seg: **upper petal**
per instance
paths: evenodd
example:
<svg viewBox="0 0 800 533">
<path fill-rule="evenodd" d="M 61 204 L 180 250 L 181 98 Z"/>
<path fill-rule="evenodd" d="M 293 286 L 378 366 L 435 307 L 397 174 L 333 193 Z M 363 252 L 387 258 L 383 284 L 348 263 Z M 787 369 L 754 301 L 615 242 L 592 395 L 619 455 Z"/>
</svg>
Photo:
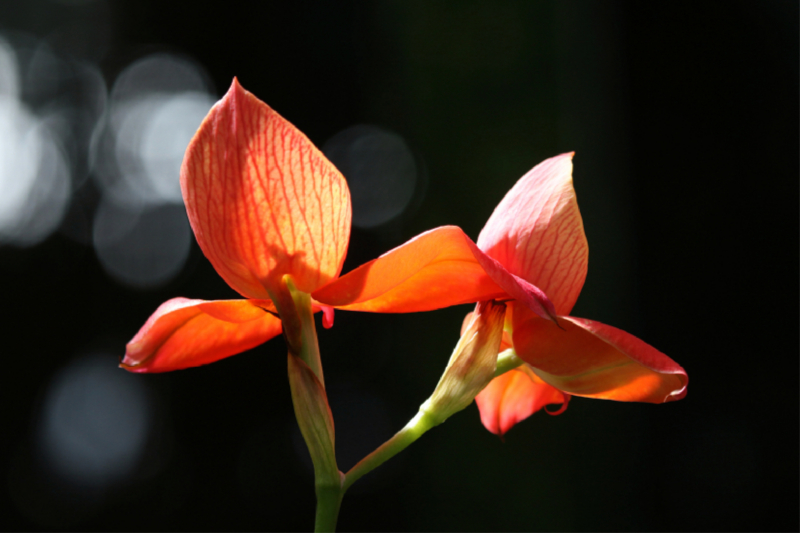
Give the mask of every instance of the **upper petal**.
<svg viewBox="0 0 800 533">
<path fill-rule="evenodd" d="M 549 297 L 559 315 L 567 315 L 575 304 L 586 277 L 588 258 L 588 247 L 572 181 L 572 152 L 546 160 L 535 167 L 520 179 L 497 206 L 478 238 L 478 246 L 512 273 L 535 285 Z"/>
<path fill-rule="evenodd" d="M 476 397 L 475 400 L 480 412 L 481 420 L 486 429 L 495 434 L 503 435 L 515 425 L 528 417 L 548 404 L 563 404 L 568 401 L 568 395 L 543 382 L 524 365 L 494 378 Z"/>
<path fill-rule="evenodd" d="M 510 297 L 520 299 L 546 316 L 552 305 L 544 294 L 534 286 L 510 274 L 496 261 L 484 254 L 460 228 L 453 226 L 444 226 L 419 235 L 406 243 L 359 267 L 312 294 L 314 299 L 323 304 L 353 310 L 379 312 L 413 312 L 431 310 L 459 304 Z"/>
<path fill-rule="evenodd" d="M 541 319 L 526 310 L 514 309 L 513 342 L 516 353 L 531 366 L 534 372 L 546 382 L 560 390 L 580 396 L 628 401 L 659 403 L 679 399 L 686 395 L 688 380 L 685 370 L 667 356 L 634 336 L 616 328 L 589 320 L 572 317 L 560 317 L 561 329 L 552 323 Z"/>
<path fill-rule="evenodd" d="M 189 219 L 200 247 L 217 271 L 233 288 L 246 297 L 266 299 L 284 274 L 291 274 L 297 287 L 309 293 L 338 276 L 346 253 L 349 237 L 351 213 L 349 192 L 344 178 L 303 133 L 242 87 L 234 80 L 229 91 L 210 111 L 187 149 L 181 170 L 181 185 Z"/>
<path fill-rule="evenodd" d="M 127 345 L 122 367 L 133 372 L 163 372 L 207 364 L 252 348 L 281 333 L 281 321 L 266 310 L 275 311 L 274 305 L 269 300 L 241 300 L 209 301 L 174 298 L 161 305 Z"/>
</svg>

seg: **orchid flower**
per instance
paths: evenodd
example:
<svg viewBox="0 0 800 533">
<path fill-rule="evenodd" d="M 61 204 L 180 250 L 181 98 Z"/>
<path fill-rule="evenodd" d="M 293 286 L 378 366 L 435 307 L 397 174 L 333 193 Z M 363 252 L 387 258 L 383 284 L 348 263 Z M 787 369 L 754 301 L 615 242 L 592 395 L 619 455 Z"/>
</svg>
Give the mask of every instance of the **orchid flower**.
<svg viewBox="0 0 800 533">
<path fill-rule="evenodd" d="M 491 432 L 502 435 L 514 425 L 548 404 L 563 404 L 558 413 L 565 409 L 571 395 L 625 401 L 660 403 L 684 398 L 689 378 L 682 368 L 667 356 L 634 336 L 616 328 L 590 320 L 568 316 L 581 291 L 587 272 L 588 248 L 572 182 L 572 154 L 564 154 L 542 162 L 519 180 L 496 208 L 480 234 L 477 246 L 511 273 L 537 286 L 547 294 L 555 307 L 557 321 L 544 321 L 518 302 L 509 302 L 505 320 L 504 334 L 499 351 L 520 357 L 524 364 L 494 378 L 476 398 L 483 424 Z"/>
<path fill-rule="evenodd" d="M 546 321 L 553 318 L 556 309 L 539 288 L 505 270 L 457 227 L 445 226 L 421 235 L 402 246 L 340 278 L 350 234 L 351 210 L 349 192 L 345 179 L 304 134 L 234 80 L 228 92 L 210 111 L 187 149 L 179 179 L 191 227 L 202 250 L 220 276 L 245 299 L 212 301 L 174 297 L 160 306 L 128 344 L 121 366 L 131 372 L 162 372 L 203 365 L 248 350 L 282 333 L 284 314 L 280 311 L 285 276 L 289 275 L 297 291 L 310 295 L 314 311 L 324 311 L 323 324 L 329 328 L 333 322 L 333 308 L 377 312 L 417 312 L 491 299 L 514 298 Z"/>
<path fill-rule="evenodd" d="M 556 414 L 566 409 L 571 395 L 626 401 L 661 403 L 685 397 L 688 381 L 687 373 L 666 355 L 624 331 L 594 321 L 568 316 L 579 295 L 587 273 L 588 248 L 572 182 L 572 152 L 546 160 L 524 175 L 501 201 L 478 237 L 475 257 L 488 276 L 506 289 L 506 294 L 481 300 L 463 322 L 461 336 L 431 397 L 421 405 L 418 413 L 395 435 L 352 468 L 345 476 L 345 488 L 410 445 L 428 431 L 476 400 L 484 427 L 501 436 L 517 423 L 548 404 L 562 404 Z M 510 279 L 520 287 L 534 287 L 547 307 L 543 313 L 507 284 Z M 452 229 L 440 228 L 416 238 L 424 239 L 436 234 L 449 235 Z M 402 248 L 412 246 L 413 240 L 375 261 L 405 253 Z"/>
<path fill-rule="evenodd" d="M 546 403 L 566 403 L 571 394 L 611 399 L 662 402 L 685 395 L 687 374 L 666 356 L 628 334 L 601 324 L 567 316 L 578 296 L 586 274 L 587 247 L 571 181 L 571 153 L 544 162 L 521 179 L 500 204 L 475 243 L 458 227 L 448 226 L 433 229 L 340 277 L 349 241 L 351 216 L 350 195 L 344 177 L 300 131 L 234 81 L 226 96 L 212 108 L 187 149 L 179 178 L 190 224 L 202 251 L 220 276 L 245 299 L 210 301 L 175 298 L 161 305 L 128 344 L 121 366 L 132 372 L 161 372 L 203 365 L 248 350 L 283 332 L 288 346 L 289 378 L 296 417 L 314 463 L 317 500 L 316 530 L 334 530 L 343 493 L 355 481 L 478 397 L 483 422 L 491 431 L 502 432 Z M 313 314 L 322 310 L 324 327 L 332 327 L 334 309 L 388 313 L 425 311 L 477 301 L 476 309 L 465 322 L 464 332 L 433 395 L 405 428 L 344 475 L 336 464 L 333 420 L 326 397 Z M 509 358 L 497 361 L 500 349 L 517 353 L 526 364 L 499 376 Z"/>
</svg>

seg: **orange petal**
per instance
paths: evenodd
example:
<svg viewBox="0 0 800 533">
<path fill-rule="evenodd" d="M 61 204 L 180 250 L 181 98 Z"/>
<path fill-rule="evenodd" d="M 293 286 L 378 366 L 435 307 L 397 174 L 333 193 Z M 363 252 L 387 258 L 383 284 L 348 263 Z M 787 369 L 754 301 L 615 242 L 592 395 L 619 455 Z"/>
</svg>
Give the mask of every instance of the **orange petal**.
<svg viewBox="0 0 800 533">
<path fill-rule="evenodd" d="M 540 380 L 524 365 L 494 378 L 475 398 L 479 409 L 482 423 L 491 432 L 502 436 L 517 423 L 525 419 L 548 404 L 564 404 L 568 402 L 569 396 Z"/>
<path fill-rule="evenodd" d="M 486 273 L 476 259 L 468 243 L 469 239 L 459 227 L 445 226 L 424 233 L 352 271 L 314 293 L 312 298 L 323 304 L 351 310 L 379 312 L 413 312 L 431 310 L 459 304 L 504 297 L 506 293 Z"/>
<path fill-rule="evenodd" d="M 162 304 L 127 345 L 126 354 L 120 366 L 132 372 L 162 372 L 204 365 L 247 350 L 265 342 L 281 332 L 281 321 L 266 311 L 275 312 L 275 306 L 269 300 L 243 300 L 209 301 L 174 298 Z"/>
<path fill-rule="evenodd" d="M 349 237 L 351 213 L 349 192 L 344 178 L 303 133 L 242 87 L 235 78 L 229 91 L 211 110 L 188 147 L 181 170 L 181 185 L 189 219 L 198 242 L 207 258 L 230 286 L 246 297 L 267 299 L 283 275 L 291 274 L 298 289 L 309 293 L 338 276 L 346 253 Z"/>
<path fill-rule="evenodd" d="M 501 298 L 519 298 L 546 318 L 553 305 L 539 289 L 507 272 L 499 263 L 482 252 L 460 228 L 453 226 L 444 226 L 422 234 L 376 259 L 352 271 L 314 293 L 312 298 L 323 304 L 351 310 L 378 312 L 412 312 L 432 310 L 454 305 Z"/>
<path fill-rule="evenodd" d="M 498 205 L 479 236 L 477 243 L 480 248 L 511 272 L 538 287 L 549 297 L 559 315 L 567 315 L 576 302 L 586 276 L 588 260 L 588 248 L 572 182 L 572 152 L 546 160 L 535 167 L 519 180 Z"/>
<path fill-rule="evenodd" d="M 515 351 L 541 379 L 560 390 L 579 396 L 627 401 L 658 403 L 679 399 L 686 395 L 688 377 L 684 369 L 664 354 L 634 336 L 616 328 L 589 320 L 571 317 L 559 317 L 562 329 L 515 305 L 513 332 L 513 340 Z"/>
</svg>

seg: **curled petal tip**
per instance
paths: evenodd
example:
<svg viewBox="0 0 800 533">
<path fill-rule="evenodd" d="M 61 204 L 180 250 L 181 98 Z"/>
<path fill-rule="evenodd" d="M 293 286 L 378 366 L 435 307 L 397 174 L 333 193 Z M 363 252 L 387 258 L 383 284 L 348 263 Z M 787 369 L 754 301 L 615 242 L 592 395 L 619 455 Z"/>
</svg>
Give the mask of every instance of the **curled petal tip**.
<svg viewBox="0 0 800 533">
<path fill-rule="evenodd" d="M 327 306 L 321 306 L 323 314 L 322 322 L 324 329 L 332 329 L 334 322 L 334 308 Z"/>
<path fill-rule="evenodd" d="M 559 415 L 566 411 L 572 395 L 567 394 L 563 394 L 564 398 L 564 402 L 561 405 L 557 410 L 551 411 L 549 408 L 545 407 L 545 412 L 550 415 L 555 416 Z"/>
<path fill-rule="evenodd" d="M 683 399 L 687 395 L 688 389 L 688 376 L 685 375 L 686 383 L 682 389 L 675 391 L 671 393 L 665 398 L 664 403 L 669 402 L 677 401 Z"/>
<path fill-rule="evenodd" d="M 537 411 L 548 405 L 562 404 L 562 411 L 569 400 L 568 395 L 546 384 L 524 365 L 494 378 L 490 383 L 476 398 L 482 422 L 488 431 L 498 435 L 502 436 L 518 423 L 527 418 Z"/>
</svg>

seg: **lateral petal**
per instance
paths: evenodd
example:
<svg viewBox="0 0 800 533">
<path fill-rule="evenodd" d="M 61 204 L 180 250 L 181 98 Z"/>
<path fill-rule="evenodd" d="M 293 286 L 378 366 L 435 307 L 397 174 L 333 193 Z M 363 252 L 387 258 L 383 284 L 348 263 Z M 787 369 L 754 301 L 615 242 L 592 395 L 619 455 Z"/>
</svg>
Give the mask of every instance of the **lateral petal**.
<svg viewBox="0 0 800 533">
<path fill-rule="evenodd" d="M 444 226 L 423 233 L 394 249 L 348 273 L 312 294 L 315 300 L 326 305 L 352 310 L 378 312 L 412 312 L 432 310 L 459 304 L 504 297 L 506 293 L 485 272 L 467 243 L 469 239 L 460 228 L 453 226 Z"/>
<path fill-rule="evenodd" d="M 553 309 L 553 305 L 539 289 L 507 272 L 499 263 L 482 252 L 460 228 L 453 226 L 442 226 L 419 235 L 406 243 L 359 267 L 312 294 L 314 299 L 323 304 L 350 310 L 378 312 L 418 312 L 485 300 L 508 298 L 520 299 L 536 312 L 546 317 Z"/>
<path fill-rule="evenodd" d="M 528 417 L 548 404 L 565 404 L 568 400 L 568 395 L 545 383 L 529 370 L 525 364 L 495 378 L 476 396 L 475 400 L 480 412 L 481 420 L 486 429 L 495 434 L 502 436 L 515 425 Z"/>
<path fill-rule="evenodd" d="M 688 376 L 684 369 L 667 356 L 634 336 L 616 328 L 589 320 L 572 317 L 559 317 L 562 329 L 517 306 L 514 314 L 513 341 L 516 352 L 542 380 L 562 391 L 579 396 L 626 401 L 661 403 L 680 399 L 686 395 Z"/>
<path fill-rule="evenodd" d="M 302 133 L 267 105 L 248 92 L 234 79 L 228 93 L 211 110 L 188 147 L 181 170 L 181 186 L 190 222 L 200 247 L 217 271 L 230 286 L 246 297 L 266 299 L 284 274 L 291 274 L 298 289 L 309 293 L 338 276 L 344 260 L 349 239 L 351 212 L 349 191 L 342 175 Z"/>
<path fill-rule="evenodd" d="M 567 315 L 576 302 L 586 277 L 588 261 L 588 247 L 572 181 L 572 152 L 545 160 L 521 178 L 498 205 L 484 227 L 477 241 L 478 246 L 513 274 L 531 283 L 548 295 L 559 315 Z"/>
<path fill-rule="evenodd" d="M 163 372 L 203 365 L 247 350 L 265 342 L 281 332 L 281 321 L 267 311 L 275 312 L 275 307 L 270 300 L 235 300 L 209 301 L 174 298 L 161 305 L 127 345 L 125 355 L 120 366 L 132 372 L 148 373 Z"/>
</svg>

